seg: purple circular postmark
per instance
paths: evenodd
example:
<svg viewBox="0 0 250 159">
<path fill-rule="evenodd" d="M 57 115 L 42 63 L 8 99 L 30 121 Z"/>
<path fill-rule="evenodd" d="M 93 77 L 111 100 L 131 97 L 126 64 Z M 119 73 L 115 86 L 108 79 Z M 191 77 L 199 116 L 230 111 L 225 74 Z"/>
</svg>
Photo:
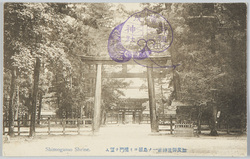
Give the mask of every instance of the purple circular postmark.
<svg viewBox="0 0 250 159">
<path fill-rule="evenodd" d="M 173 41 L 173 32 L 172 28 L 170 24 L 163 16 L 148 9 L 145 9 L 132 15 L 124 22 L 115 27 L 110 34 L 108 41 L 108 50 L 110 58 L 113 60 L 120 63 L 125 63 L 132 59 L 138 64 L 145 67 L 153 67 L 143 64 L 139 62 L 144 59 L 149 58 L 155 68 L 175 68 L 179 65 L 163 66 L 158 64 L 149 57 L 151 54 L 155 53 L 157 54 L 165 52 L 171 45 Z"/>
</svg>

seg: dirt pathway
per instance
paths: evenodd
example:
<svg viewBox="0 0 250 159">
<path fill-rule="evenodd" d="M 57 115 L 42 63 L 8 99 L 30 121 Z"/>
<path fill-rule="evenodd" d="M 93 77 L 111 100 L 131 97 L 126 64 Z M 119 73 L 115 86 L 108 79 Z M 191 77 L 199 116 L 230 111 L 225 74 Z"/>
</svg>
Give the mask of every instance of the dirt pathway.
<svg viewBox="0 0 250 159">
<path fill-rule="evenodd" d="M 172 135 L 166 135 L 152 134 L 150 131 L 150 125 L 144 125 L 146 124 L 138 125 L 133 124 L 129 125 L 109 125 L 101 128 L 99 133 L 93 134 L 88 132 L 80 135 L 38 136 L 32 139 L 25 137 L 16 137 L 12 139 L 10 143 L 3 143 L 3 155 L 6 156 L 104 156 L 177 156 L 242 156 L 246 155 L 247 143 L 246 136 L 242 136 L 238 137 L 234 136 L 226 136 L 212 137 L 208 136 L 194 137 L 175 137 Z"/>
</svg>

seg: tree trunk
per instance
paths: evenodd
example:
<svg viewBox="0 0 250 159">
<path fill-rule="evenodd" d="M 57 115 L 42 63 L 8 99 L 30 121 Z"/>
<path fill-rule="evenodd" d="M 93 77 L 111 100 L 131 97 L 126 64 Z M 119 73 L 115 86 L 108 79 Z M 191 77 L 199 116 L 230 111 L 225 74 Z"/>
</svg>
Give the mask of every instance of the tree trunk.
<svg viewBox="0 0 250 159">
<path fill-rule="evenodd" d="M 19 86 L 16 86 L 17 90 L 16 88 L 16 104 L 15 111 L 15 115 L 14 119 L 17 120 L 18 120 L 19 106 L 20 102 L 19 101 Z"/>
<path fill-rule="evenodd" d="M 243 134 L 245 130 L 245 121 L 246 119 L 245 112 L 241 112 L 241 117 L 240 130 L 240 134 Z"/>
<path fill-rule="evenodd" d="M 34 82 L 33 89 L 32 104 L 31 122 L 30 127 L 30 131 L 29 136 L 35 136 L 35 131 L 36 115 L 36 106 L 37 96 L 39 81 L 40 65 L 40 60 L 37 56 L 36 61 L 36 62 L 34 70 Z"/>
<path fill-rule="evenodd" d="M 228 134 L 230 134 L 230 115 L 227 115 L 226 120 L 227 135 Z"/>
<path fill-rule="evenodd" d="M 214 33 L 212 33 L 211 36 L 211 50 L 212 54 L 215 54 L 216 52 L 215 46 L 216 40 L 215 42 L 216 39 L 214 38 L 216 38 Z"/>
<path fill-rule="evenodd" d="M 37 124 L 40 124 L 41 115 L 42 101 L 43 96 L 42 93 L 40 93 L 39 98 L 39 102 L 38 115 L 38 119 Z"/>
<path fill-rule="evenodd" d="M 105 110 L 106 109 L 102 108 L 101 113 L 101 125 L 105 125 L 105 119 L 106 115 Z"/>
<path fill-rule="evenodd" d="M 78 118 L 82 119 L 83 115 L 83 106 L 80 106 L 80 117 Z"/>
<path fill-rule="evenodd" d="M 216 103 L 213 103 L 212 110 L 212 117 L 211 130 L 210 135 L 212 136 L 216 136 L 218 135 L 217 130 L 217 107 Z M 215 36 L 215 34 L 213 34 L 215 33 L 211 34 L 211 53 L 214 54 L 216 53 L 215 46 L 215 39 L 216 41 Z M 213 98 L 215 98 L 215 95 L 213 95 Z"/>
<path fill-rule="evenodd" d="M 25 103 L 28 107 L 28 108 L 27 118 L 25 119 L 27 119 L 26 123 L 27 127 L 29 125 L 30 127 L 30 121 L 27 121 L 30 120 L 30 115 L 32 111 L 32 93 L 29 93 L 29 95 L 28 99 L 26 99 Z"/>
<path fill-rule="evenodd" d="M 197 127 L 197 133 L 200 134 L 201 134 L 201 121 L 202 113 L 201 106 L 199 106 L 198 109 L 198 114 Z"/>
<path fill-rule="evenodd" d="M 214 102 L 213 105 L 212 110 L 213 108 L 212 113 L 212 117 L 211 130 L 210 135 L 213 136 L 218 136 L 217 129 L 217 106 Z"/>
<path fill-rule="evenodd" d="M 28 118 L 28 114 L 26 113 L 25 113 L 24 126 L 28 126 L 28 121 L 27 123 Z"/>
<path fill-rule="evenodd" d="M 14 116 L 13 112 L 14 102 L 14 96 L 16 84 L 16 68 L 13 68 L 12 71 L 12 75 L 10 89 L 10 94 L 9 109 L 9 114 L 8 118 L 9 122 L 9 128 L 8 135 L 12 137 L 13 135 L 14 137 Z"/>
<path fill-rule="evenodd" d="M 103 109 L 102 121 L 102 125 L 105 125 L 106 123 L 106 111 L 107 110 Z"/>
</svg>

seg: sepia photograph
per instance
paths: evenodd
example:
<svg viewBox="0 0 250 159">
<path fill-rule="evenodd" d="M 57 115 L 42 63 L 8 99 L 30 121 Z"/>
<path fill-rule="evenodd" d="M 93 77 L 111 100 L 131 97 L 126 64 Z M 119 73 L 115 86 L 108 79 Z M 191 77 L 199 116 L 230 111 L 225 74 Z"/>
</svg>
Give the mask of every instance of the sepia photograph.
<svg viewBox="0 0 250 159">
<path fill-rule="evenodd" d="M 1 89 L 3 93 L 2 101 L 2 155 L 19 157 L 26 156 L 165 156 L 188 156 L 247 157 L 247 151 L 247 3 L 241 3 L 95 3 L 55 3 L 49 2 L 29 3 L 4 2 L 3 7 L 3 51 L 2 56 L 3 70 L 2 74 L 3 82 Z"/>
</svg>

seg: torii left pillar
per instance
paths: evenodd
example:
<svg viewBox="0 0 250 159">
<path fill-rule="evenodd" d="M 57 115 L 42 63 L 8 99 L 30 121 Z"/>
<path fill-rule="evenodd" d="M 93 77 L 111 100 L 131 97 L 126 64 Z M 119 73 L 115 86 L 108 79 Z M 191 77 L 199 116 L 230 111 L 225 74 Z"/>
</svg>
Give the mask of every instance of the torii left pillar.
<svg viewBox="0 0 250 159">
<path fill-rule="evenodd" d="M 101 81 L 102 77 L 101 72 L 102 74 L 102 64 L 96 64 L 97 69 L 96 76 L 96 82 L 95 93 L 94 110 L 93 122 L 92 131 L 94 132 L 98 132 L 100 127 L 101 121 L 101 97 L 102 85 Z"/>
</svg>

